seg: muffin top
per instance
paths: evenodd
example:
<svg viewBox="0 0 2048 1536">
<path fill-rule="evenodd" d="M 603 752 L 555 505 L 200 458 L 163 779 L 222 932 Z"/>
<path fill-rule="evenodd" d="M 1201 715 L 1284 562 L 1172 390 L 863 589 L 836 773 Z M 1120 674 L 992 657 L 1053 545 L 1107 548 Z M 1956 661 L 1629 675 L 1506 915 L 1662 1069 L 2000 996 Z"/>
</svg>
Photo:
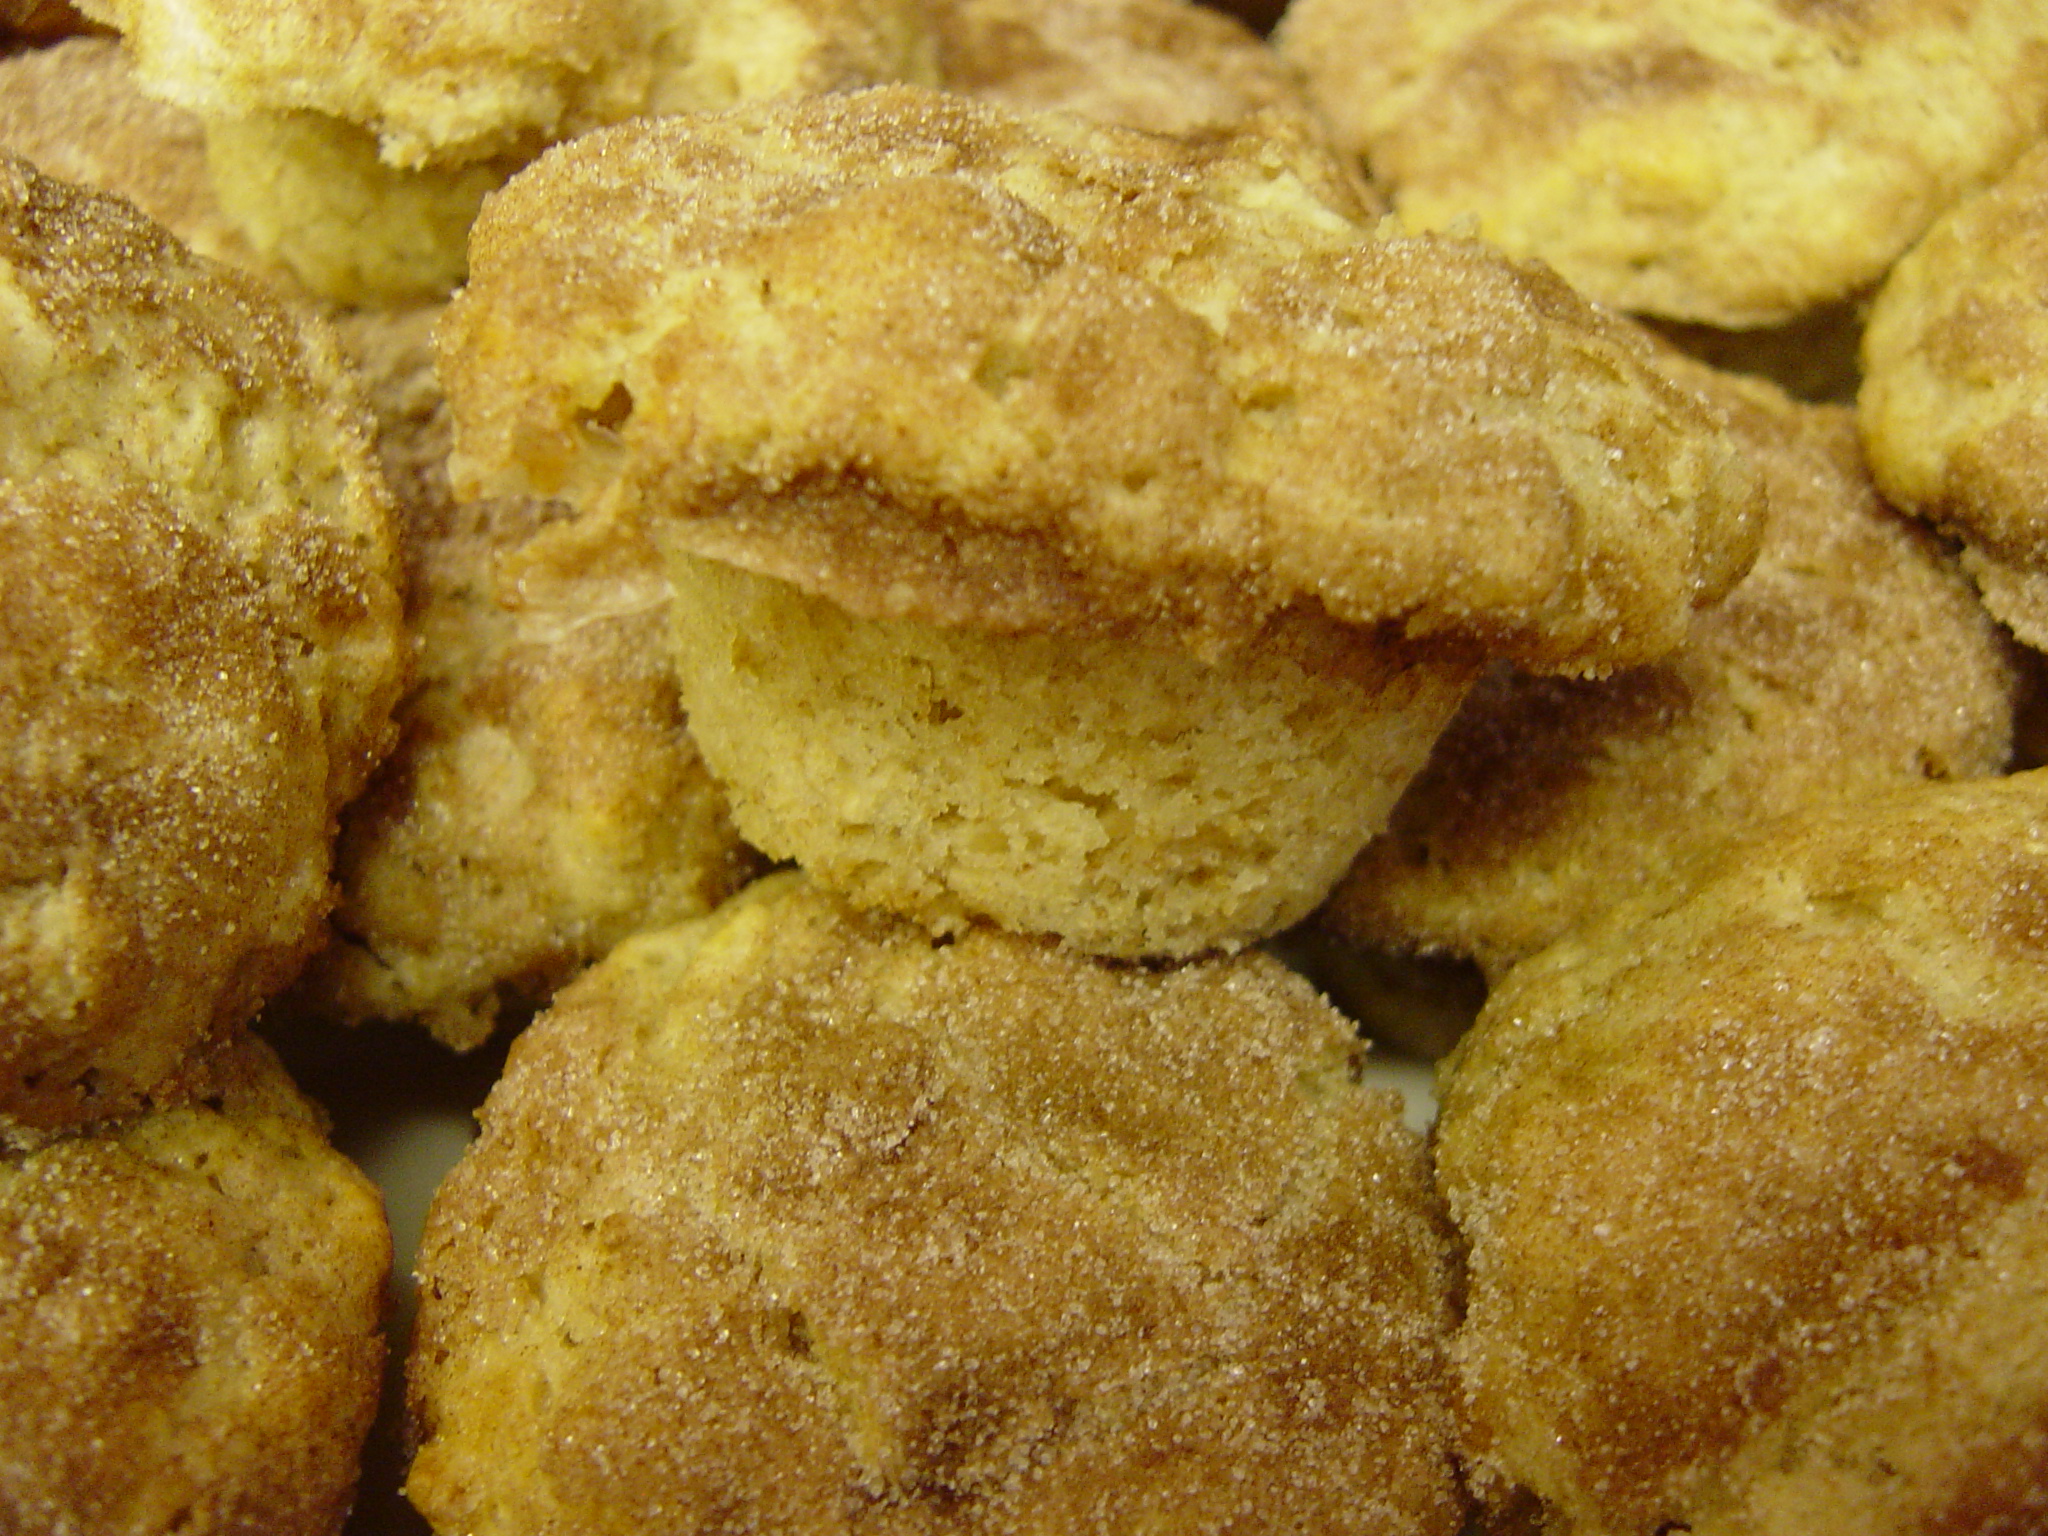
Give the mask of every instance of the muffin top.
<svg viewBox="0 0 2048 1536">
<path fill-rule="evenodd" d="M 1307 138 L 1271 120 L 1180 142 L 1059 115 L 1023 116 L 913 87 L 886 88 L 606 129 L 543 157 L 488 203 L 472 238 L 472 276 L 438 335 L 457 431 L 452 470 L 459 491 L 564 495 L 596 525 L 621 518 L 675 547 L 788 580 L 857 612 L 1011 631 L 1143 632 L 1212 653 L 1248 641 L 1285 610 L 1318 606 L 1336 621 L 1505 654 L 1553 670 L 1595 670 L 1670 649 L 1696 603 L 1721 594 L 1752 558 L 1760 531 L 1758 481 L 1726 442 L 1717 410 L 1668 373 L 1636 330 L 1472 241 L 1376 238 L 1350 173 Z"/>
<path fill-rule="evenodd" d="M 2001 1274 L 1996 1266 L 2042 1250 L 2011 1222 L 2039 1224 L 2048 1180 L 2048 920 L 2048 776 L 2037 771 L 1958 784 L 1901 786 L 1778 820 L 1701 872 L 1626 902 L 1509 972 L 1440 1074 L 1438 1176 L 1470 1249 L 1468 1312 L 1455 1348 L 1470 1425 L 1467 1448 L 1484 1485 L 1527 1484 L 1575 1529 L 1815 1529 L 1754 1523 L 1756 1506 L 1828 1503 L 1884 1509 L 1874 1530 L 1968 1529 L 2029 1528 L 2041 1515 L 2037 1428 L 2048 1409 L 2048 1366 L 2037 1346 L 2048 1317 L 2048 1273 Z M 2000 1293 L 2031 1322 L 2027 1349 L 2004 1353 L 2006 1320 L 1974 1338 L 1955 1334 L 1962 1319 L 1984 1328 Z"/>
<path fill-rule="evenodd" d="M 1113 966 L 985 927 L 941 943 L 914 925 L 858 917 L 800 875 L 760 882 L 701 922 L 631 939 L 573 985 L 522 1036 L 482 1113 L 483 1135 L 437 1194 L 418 1261 L 425 1286 L 410 1381 L 422 1441 L 407 1491 L 438 1529 L 632 1531 L 717 1524 L 795 1532 L 1128 1530 L 1171 1506 L 1176 1529 L 1453 1533 L 1460 1517 L 1439 1364 L 1450 1317 L 1450 1258 L 1421 1153 L 1389 1095 L 1358 1084 L 1356 1035 L 1300 978 L 1254 955 L 1172 969 Z"/>
<path fill-rule="evenodd" d="M 13 155 L 0 157 L 0 378 L 0 483 L 64 485 L 79 494 L 120 496 L 141 485 L 226 546 L 258 586 L 291 648 L 294 684 L 322 725 L 331 806 L 351 798 L 386 745 L 402 672 L 397 560 L 390 494 L 375 460 L 366 410 L 331 326 L 255 280 L 196 256 L 124 199 L 55 180 Z"/>
<path fill-rule="evenodd" d="M 375 1408 L 384 1346 L 379 1324 L 392 1243 L 376 1188 L 327 1144 L 320 1112 L 296 1090 L 269 1049 L 251 1036 L 237 1035 L 198 1065 L 184 1090 L 120 1121 L 25 1152 L 0 1145 L 0 1373 L 0 1506 L 12 1528 L 37 1531 L 270 1532 L 280 1536 L 331 1536 L 340 1529 L 355 1493 L 359 1454 Z"/>
<path fill-rule="evenodd" d="M 298 968 L 326 906 L 333 820 L 386 746 L 403 664 L 390 507 L 334 337 L 320 322 L 186 251 L 122 200 L 57 183 L 17 160 L 0 159 L 0 624 L 0 1101 L 0 1120 L 47 1127 L 119 1112 L 175 1070 L 187 1049 L 249 1015 Z"/>
</svg>

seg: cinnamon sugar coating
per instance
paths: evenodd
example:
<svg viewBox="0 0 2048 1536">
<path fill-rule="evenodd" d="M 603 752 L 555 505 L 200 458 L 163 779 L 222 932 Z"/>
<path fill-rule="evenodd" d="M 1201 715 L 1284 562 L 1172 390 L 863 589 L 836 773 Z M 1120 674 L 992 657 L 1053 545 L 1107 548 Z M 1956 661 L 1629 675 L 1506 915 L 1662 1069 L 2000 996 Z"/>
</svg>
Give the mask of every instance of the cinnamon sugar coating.
<svg viewBox="0 0 2048 1536">
<path fill-rule="evenodd" d="M 391 501 L 373 457 L 362 402 L 330 325 L 266 287 L 195 256 L 125 201 L 53 180 L 13 157 L 0 157 L 0 299 L 7 324 L 0 334 L 0 478 L 22 482 L 47 474 L 91 487 L 97 480 L 151 482 L 183 511 L 225 539 L 262 588 L 294 650 L 294 684 L 317 712 L 327 739 L 329 804 L 352 798 L 385 746 L 402 671 Z"/>
<path fill-rule="evenodd" d="M 2048 778 L 2038 771 L 1959 784 L 1900 787 L 1783 820 L 1687 884 L 1627 903 L 1508 973 L 1439 1077 L 1438 1178 L 1470 1248 L 1468 1313 L 1455 1346 L 1472 1465 L 1491 1498 L 1526 1484 L 1548 1507 L 1551 1528 L 1581 1532 L 1810 1530 L 1799 1511 L 1870 1512 L 1874 1531 L 2033 1529 L 2048 1501 L 2038 1428 L 2048 1417 L 2048 1270 L 2043 1270 L 2048 1084 Z"/>
<path fill-rule="evenodd" d="M 1820 304 L 1862 295 L 1950 202 L 1999 174 L 2048 124 L 2048 20 L 2031 0 L 1861 0 L 1854 4 L 1773 3 L 1769 0 L 1649 0 L 1620 9 L 1603 0 L 1293 0 L 1273 32 L 1275 47 L 1298 67 L 1341 142 L 1363 156 L 1405 222 L 1419 229 L 1468 222 L 1518 256 L 1544 259 L 1587 295 L 1632 312 L 1738 328 L 1778 324 Z"/>
<path fill-rule="evenodd" d="M 1450 1260 L 1419 1152 L 1388 1095 L 1357 1086 L 1353 1033 L 1295 976 L 1251 956 L 1168 970 L 1111 967 L 987 928 L 939 945 L 914 928 L 857 918 L 798 875 L 767 880 L 703 922 L 629 941 L 565 992 L 523 1036 L 483 1112 L 483 1136 L 437 1195 L 422 1248 L 423 1303 L 409 1374 L 421 1441 L 407 1490 L 439 1531 L 604 1533 L 746 1528 L 800 1533 L 1133 1530 L 1164 1518 L 1178 1531 L 1456 1532 L 1462 1512 L 1447 1447 L 1439 1351 L 1450 1317 Z"/>
<path fill-rule="evenodd" d="M 2048 274 L 2048 150 L 2036 146 L 1996 185 L 1958 204 L 1893 268 L 1872 307 L 1863 342 L 1864 379 L 1856 403 L 1874 471 L 1889 495 L 1964 540 L 1988 605 L 2031 645 L 2048 644 L 2042 588 L 2048 577 L 2048 306 L 2041 297 Z"/>
<path fill-rule="evenodd" d="M 1970 1257 L 1918 1302 L 1900 1309 L 1898 1320 L 1858 1362 L 1855 1391 L 1816 1391 L 1741 1450 L 1729 1481 L 1742 1490 L 1725 1515 L 1694 1528 L 1702 1532 L 1753 1532 L 1784 1536 L 1847 1526 L 1879 1536 L 1931 1531 L 1988 1533 L 2040 1529 L 2048 1520 L 2048 1471 L 2044 1471 L 2044 1444 L 2048 1444 L 2048 1330 L 2042 1326 L 2048 1285 L 2048 1181 L 2037 1166 L 2021 1194 L 1972 1233 Z"/>
<path fill-rule="evenodd" d="M 59 1125 L 122 1110 L 175 1072 L 182 1057 L 208 1034 L 244 1020 L 289 980 L 313 945 L 328 900 L 330 820 L 319 723 L 291 688 L 288 651 L 256 584 L 211 531 L 195 527 L 139 481 L 86 488 L 62 479 L 0 483 L 0 929 L 0 1125 Z"/>
<path fill-rule="evenodd" d="M 243 1034 L 196 1065 L 190 1085 L 131 1118 L 28 1150 L 0 1147 L 0 1529 L 24 1532 L 117 1531 L 142 1536 L 336 1536 L 354 1497 L 359 1453 L 375 1407 L 384 1345 L 378 1327 L 391 1241 L 375 1187 L 327 1145 L 318 1109 L 298 1094 L 266 1046 Z"/>
<path fill-rule="evenodd" d="M 0 1123 L 46 1128 L 122 1111 L 176 1070 L 185 1051 L 246 1017 L 289 979 L 313 943 L 325 905 L 333 818 L 384 746 L 402 663 L 387 503 L 330 333 L 185 251 L 125 203 L 46 179 L 18 160 L 0 160 L 0 627 L 5 629 L 0 741 Z"/>
<path fill-rule="evenodd" d="M 590 516 L 646 525 L 665 545 L 773 575 L 860 613 L 1006 631 L 1140 633 L 1209 654 L 1249 641 L 1281 611 L 1318 606 L 1338 622 L 1477 646 L 1551 669 L 1593 671 L 1669 650 L 1693 605 L 1725 591 L 1755 551 L 1756 483 L 1725 446 L 1714 411 L 1669 378 L 1640 336 L 1550 279 L 1467 242 L 1375 238 L 1345 169 L 1281 125 L 1173 142 L 1054 115 L 1028 118 L 910 87 L 886 88 L 602 130 L 546 156 L 493 199 L 473 234 L 471 283 L 452 304 L 439 343 L 457 425 L 457 490 L 565 496 Z"/>
<path fill-rule="evenodd" d="M 1334 892 L 1319 921 L 1352 942 L 1385 950 L 1468 955 L 1496 974 L 1619 898 L 1643 889 L 1765 820 L 1818 797 L 1854 798 L 1880 782 L 1981 777 L 2006 768 L 2019 680 L 2012 649 L 1950 557 L 1922 526 L 1888 508 L 1872 486 L 1847 409 L 1797 405 L 1768 387 L 1724 384 L 1736 432 L 1770 489 L 1771 524 L 1756 565 L 1724 601 L 1699 613 L 1688 641 L 1668 659 L 1599 680 L 1545 679 L 1501 672 L 1480 683 L 1393 815 Z"/>
</svg>

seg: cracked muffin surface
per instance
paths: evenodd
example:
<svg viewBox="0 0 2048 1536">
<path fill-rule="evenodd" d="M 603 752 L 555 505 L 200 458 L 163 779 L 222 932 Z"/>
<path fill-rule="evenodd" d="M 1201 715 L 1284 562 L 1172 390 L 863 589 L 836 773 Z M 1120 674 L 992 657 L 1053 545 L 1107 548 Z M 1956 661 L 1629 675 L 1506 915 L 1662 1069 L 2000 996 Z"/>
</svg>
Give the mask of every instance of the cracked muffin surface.
<svg viewBox="0 0 2048 1536">
<path fill-rule="evenodd" d="M 1249 955 L 1173 969 L 1115 967 L 989 928 L 940 943 L 910 925 L 860 917 L 798 875 L 765 880 L 702 922 L 630 941 L 578 981 L 517 1041 L 475 1147 L 436 1198 L 421 1256 L 424 1298 L 409 1383 L 421 1446 L 407 1489 L 438 1530 L 478 1532 L 694 1530 L 715 1521 L 790 1531 L 1186 1530 L 1456 1531 L 1462 1510 L 1447 1452 L 1439 1353 L 1450 1316 L 1450 1258 L 1416 1139 L 1388 1095 L 1355 1082 L 1356 1036 L 1299 978 Z"/>
</svg>

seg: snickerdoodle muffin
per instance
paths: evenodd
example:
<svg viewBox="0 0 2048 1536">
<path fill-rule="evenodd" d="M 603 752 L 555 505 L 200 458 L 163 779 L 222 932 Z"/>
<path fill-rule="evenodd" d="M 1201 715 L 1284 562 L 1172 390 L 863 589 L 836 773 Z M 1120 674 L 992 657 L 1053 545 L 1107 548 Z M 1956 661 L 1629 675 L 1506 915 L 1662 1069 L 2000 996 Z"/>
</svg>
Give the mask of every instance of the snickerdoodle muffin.
<svg viewBox="0 0 2048 1536">
<path fill-rule="evenodd" d="M 361 405 L 330 329 L 245 279 L 193 256 L 126 202 L 52 180 L 17 159 L 0 158 L 0 619 L 0 888 L 0 1123 L 48 1127 L 121 1111 L 206 1036 L 244 1020 L 298 968 L 326 911 L 333 820 L 386 746 L 403 663 L 389 497 L 370 451 Z"/>
<path fill-rule="evenodd" d="M 332 318 L 369 409 L 376 451 L 394 497 L 414 683 L 395 709 L 396 742 L 367 791 L 344 811 L 335 862 L 336 899 L 323 946 L 292 991 L 292 1008 L 333 1020 L 418 1019 L 450 1046 L 469 1048 L 633 928 L 696 916 L 737 887 L 752 865 L 685 728 L 664 653 L 661 579 L 622 561 L 535 592 L 498 571 L 560 507 L 515 499 L 455 506 L 444 471 L 449 430 L 428 344 L 436 303 L 337 309 Z M 111 38 L 72 41 L 0 62 L 0 147 L 15 149 L 51 173 L 125 195 L 195 248 L 280 280 L 244 242 L 213 199 L 198 118 L 140 94 L 126 55 Z"/>
<path fill-rule="evenodd" d="M 1625 904 L 1510 971 L 1441 1073 L 1435 1146 L 1439 1180 L 1469 1248 L 1468 1309 L 1455 1343 L 1468 1467 L 1496 1507 L 1534 1496 L 1548 1530 L 1584 1533 L 2037 1531 L 2048 1516 L 2048 1114 L 2048 778 L 2040 774 L 1898 787 L 1784 819 L 1697 878 Z"/>
<path fill-rule="evenodd" d="M 1632 312 L 1741 329 L 1778 325 L 1825 303 L 1862 296 L 1946 206 L 2006 168 L 2048 125 L 2048 13 L 2031 0 L 1877 0 L 1851 5 L 1776 4 L 1771 0 L 1650 0 L 1620 8 L 1604 0 L 1293 0 L 1273 32 L 1275 47 L 1298 68 L 1341 142 L 1362 156 L 1410 228 L 1469 225 L 1517 255 L 1544 259 L 1587 295 Z"/>
<path fill-rule="evenodd" d="M 203 120 L 215 184 L 223 204 L 258 251 L 290 268 L 313 291 L 340 302 L 385 302 L 442 296 L 463 278 L 466 231 L 482 197 L 546 145 L 637 114 L 709 110 L 756 96 L 829 90 L 894 78 L 931 78 L 932 44 L 922 7 L 898 0 L 505 0 L 422 8 L 394 0 L 82 0 L 82 9 L 120 30 L 146 89 Z"/>
<path fill-rule="evenodd" d="M 1954 207 L 1892 270 L 1873 305 L 1863 342 L 1864 379 L 1856 404 L 1875 475 L 1888 494 L 1960 539 L 1986 604 L 2032 647 L 2048 648 L 2048 297 L 2048 148 L 2036 147 L 1998 184 Z"/>
<path fill-rule="evenodd" d="M 1320 1532 L 1451 1536 L 1464 1513 L 1449 1450 L 1440 1352 L 1451 1321 L 1452 1260 L 1421 1152 L 1389 1092 L 1360 1086 L 1356 1035 L 1301 979 L 1256 953 L 1157 969 L 1096 962 L 1053 944 L 978 926 L 949 943 L 901 921 L 858 915 L 800 875 L 762 881 L 706 920 L 630 940 L 571 985 L 522 1036 L 482 1112 L 482 1135 L 437 1193 L 420 1251 L 421 1311 L 408 1371 L 419 1445 L 406 1490 L 436 1530 L 473 1536 L 772 1530 L 785 1533 Z"/>
<path fill-rule="evenodd" d="M 345 313 L 337 325 L 366 386 L 386 475 L 396 494 L 416 681 L 395 712 L 399 738 L 364 794 L 344 811 L 335 856 L 336 899 L 325 944 L 291 991 L 292 1008 L 331 1019 L 415 1019 L 458 1050 L 478 1045 L 505 1018 L 520 1019 L 574 972 L 630 932 L 701 915 L 740 886 L 759 862 L 739 836 L 688 731 L 667 657 L 666 587 L 656 558 L 631 546 L 614 547 L 595 565 L 525 579 L 520 552 L 567 513 L 559 504 L 517 497 L 457 504 L 446 482 L 446 403 L 433 376 L 429 338 L 437 306 Z"/>
<path fill-rule="evenodd" d="M 749 840 L 854 898 L 948 930 L 979 916 L 1114 955 L 1181 955 L 1271 934 L 1310 911 L 1377 825 L 1489 656 L 1554 671 L 1595 672 L 1670 650 L 1697 604 L 1722 594 L 1755 552 L 1761 498 L 1715 407 L 1672 375 L 1637 331 L 1481 245 L 1438 238 L 1379 240 L 1345 170 L 1309 139 L 1274 122 L 1182 141 L 898 86 L 605 130 L 549 154 L 492 201 L 475 233 L 472 278 L 439 332 L 463 494 L 558 494 L 580 509 L 560 548 L 645 536 L 665 551 L 675 589 L 676 652 L 692 730 Z"/>
<path fill-rule="evenodd" d="M 1756 565 L 1725 600 L 1700 614 L 1685 645 L 1663 661 L 1598 680 L 1539 678 L 1503 670 L 1479 685 L 1394 813 L 1387 831 L 1365 849 L 1318 918 L 1331 933 L 1371 950 L 1469 957 L 1495 975 L 1582 920 L 1768 819 L 1821 796 L 1852 799 L 1885 782 L 1979 777 L 2006 769 L 2020 679 L 2013 648 L 1947 552 L 1922 525 L 1886 506 L 1873 487 L 1848 409 L 1794 404 L 1767 386 L 1725 382 L 1733 430 L 1766 476 L 1772 519 Z"/>
<path fill-rule="evenodd" d="M 327 1143 L 319 1111 L 298 1093 L 266 1046 L 241 1032 L 196 1061 L 183 1089 L 124 1118 L 29 1149 L 0 1142 L 0 1529 L 19 1533 L 120 1532 L 136 1536 L 338 1536 L 354 1496 L 360 1451 L 376 1406 L 384 1344 L 379 1325 L 392 1243 L 376 1189 Z"/>
</svg>

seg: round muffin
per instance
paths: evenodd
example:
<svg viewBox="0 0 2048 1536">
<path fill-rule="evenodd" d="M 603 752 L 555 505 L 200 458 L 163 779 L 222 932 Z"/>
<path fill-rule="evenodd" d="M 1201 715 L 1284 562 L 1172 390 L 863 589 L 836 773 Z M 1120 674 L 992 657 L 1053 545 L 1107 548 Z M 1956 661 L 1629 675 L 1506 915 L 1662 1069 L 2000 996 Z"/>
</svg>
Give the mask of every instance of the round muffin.
<svg viewBox="0 0 2048 1536">
<path fill-rule="evenodd" d="M 2048 1120 L 2047 775 L 2037 772 L 1958 784 L 1902 786 L 1785 819 L 1686 884 L 1627 903 L 1510 971 L 1443 1069 L 1435 1148 L 1439 1181 L 1469 1248 L 1468 1310 L 1454 1345 L 1466 1428 L 1464 1452 L 1482 1493 L 1498 1508 L 1531 1489 L 1549 1530 L 1578 1532 L 2019 1531 L 2039 1528 L 2048 1500 L 2040 1427 L 2048 1418 Z"/>
<path fill-rule="evenodd" d="M 630 940 L 577 981 L 522 1036 L 482 1113 L 483 1135 L 436 1195 L 421 1248 L 422 1304 L 409 1375 L 420 1443 L 407 1491 L 438 1531 L 645 1533 L 723 1528 L 808 1532 L 1226 1531 L 1457 1532 L 1464 1509 L 1449 1455 L 1440 1350 L 1450 1323 L 1452 1262 L 1417 1138 L 1400 1124 L 1395 1094 L 1359 1086 L 1356 1036 L 1301 980 L 1265 957 L 1241 956 L 1164 969 L 1118 967 L 985 927 L 941 943 L 908 924 L 858 916 L 800 875 L 762 881 L 705 921 Z"/>
<path fill-rule="evenodd" d="M 2048 647 L 2048 299 L 2048 147 L 2035 147 L 1998 184 L 1957 205 L 1895 266 L 1872 306 L 1863 341 L 1864 378 L 1856 404 L 1873 470 L 1886 493 L 1962 540 L 1987 605 L 2032 647 Z"/>
<path fill-rule="evenodd" d="M 546 145 L 639 114 L 708 110 L 764 95 L 832 90 L 879 80 L 930 77 L 932 45 L 922 8 L 897 0 L 586 0 L 569 6 L 528 0 L 437 7 L 430 12 L 393 0 L 275 4 L 266 0 L 81 0 L 88 13 L 121 30 L 147 90 L 198 115 L 205 125 L 215 185 L 224 205 L 259 251 L 289 267 L 314 291 L 343 304 L 442 297 L 463 278 L 466 231 L 483 196 Z"/>
<path fill-rule="evenodd" d="M 337 323 L 367 385 L 385 471 L 398 496 L 416 682 L 395 713 L 400 736 L 364 795 L 345 809 L 335 856 L 336 899 L 328 943 L 291 991 L 291 1007 L 330 1019 L 415 1019 L 457 1050 L 479 1045 L 506 1016 L 517 1020 L 627 933 L 701 915 L 744 883 L 759 861 L 741 841 L 687 729 L 667 653 L 664 580 L 654 556 L 621 546 L 601 565 L 525 579 L 524 553 L 565 515 L 561 505 L 519 498 L 456 504 L 445 479 L 448 419 L 427 342 L 437 306 L 344 314 Z"/>
<path fill-rule="evenodd" d="M 1273 33 L 1274 45 L 1300 72 L 1341 142 L 1363 156 L 1405 223 L 1417 229 L 1469 224 L 1516 255 L 1544 259 L 1584 293 L 1631 312 L 1734 328 L 1764 327 L 1868 290 L 1941 211 L 1966 191 L 1993 178 L 2041 133 L 2048 106 L 2048 18 L 2032 0 L 1878 0 L 1852 5 L 1786 5 L 1764 0 L 1649 0 L 1620 9 L 1605 0 L 1292 0 Z"/>
<path fill-rule="evenodd" d="M 458 434 L 451 465 L 460 492 L 562 495 L 580 508 L 587 541 L 649 536 L 672 561 L 684 695 L 697 737 L 749 840 L 856 897 L 946 928 L 974 914 L 1118 955 L 1179 954 L 1250 941 L 1306 913 L 1378 821 L 1488 654 L 1590 672 L 1670 648 L 1694 605 L 1724 591 L 1754 552 L 1760 498 L 1711 405 L 1673 379 L 1637 332 L 1474 243 L 1375 239 L 1344 168 L 1278 121 L 1179 141 L 898 87 L 606 129 L 548 155 L 496 197 L 475 232 L 475 273 L 438 334 Z M 1012 754 L 1033 803 L 971 816 L 963 773 L 993 785 L 1012 765 L 962 758 L 962 741 Z M 765 724 L 783 683 L 810 699 L 842 697 L 834 741 L 800 721 Z M 777 773 L 767 732 L 816 734 L 814 763 L 854 766 L 852 777 Z M 1047 824 L 996 889 L 965 867 L 1030 823 Z M 1071 741 L 1073 722 L 1117 715 L 1116 698 L 1144 711 L 1143 724 Z M 1232 783 L 1222 760 L 1248 748 L 1258 756 Z M 821 643 L 819 623 L 863 639 Z"/>
<path fill-rule="evenodd" d="M 126 203 L 50 180 L 16 159 L 0 159 L 0 579 L 5 598 L 0 791 L 0 1120 L 45 1127 L 122 1111 L 204 1037 L 246 1018 L 298 968 L 326 911 L 333 818 L 385 747 L 402 661 L 390 508 L 331 332 L 184 250 Z"/>
<path fill-rule="evenodd" d="M 361 1447 L 375 1411 L 384 1345 L 379 1325 L 391 1245 L 377 1190 L 326 1143 L 320 1113 L 298 1093 L 265 1045 L 239 1033 L 192 1069 L 181 1090 L 128 1119 L 28 1150 L 0 1146 L 0 1479 L 0 1528 L 24 1532 L 121 1532 L 136 1536 L 337 1536 L 351 1505 Z"/>
<path fill-rule="evenodd" d="M 2014 650 L 1947 553 L 1924 527 L 1887 507 L 1872 485 L 1849 410 L 1795 404 L 1767 386 L 1726 382 L 1733 429 L 1765 476 L 1772 516 L 1757 564 L 1725 600 L 1699 614 L 1688 642 L 1664 661 L 1597 680 L 1539 678 L 1503 670 L 1480 683 L 1393 814 L 1386 832 L 1362 852 L 1317 920 L 1333 934 L 1367 949 L 1470 957 L 1495 975 L 1618 899 L 1656 883 L 1765 820 L 1820 797 L 1851 799 L 1884 782 L 1982 777 L 2007 767 L 2020 679 Z"/>
</svg>

